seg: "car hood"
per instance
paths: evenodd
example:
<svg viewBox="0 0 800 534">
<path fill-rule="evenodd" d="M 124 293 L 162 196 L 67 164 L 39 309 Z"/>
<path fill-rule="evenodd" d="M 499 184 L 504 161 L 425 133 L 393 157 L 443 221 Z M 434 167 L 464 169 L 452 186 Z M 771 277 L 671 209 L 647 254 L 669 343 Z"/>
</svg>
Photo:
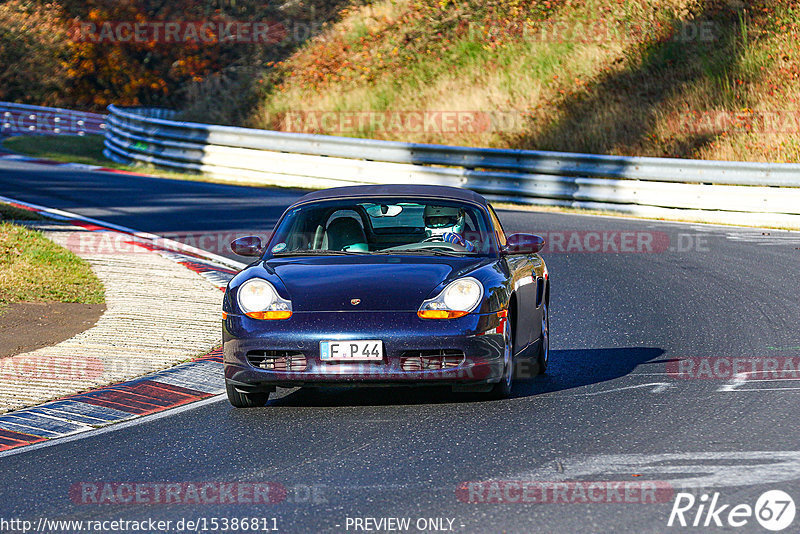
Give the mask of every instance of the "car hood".
<svg viewBox="0 0 800 534">
<path fill-rule="evenodd" d="M 424 300 L 430 297 L 432 292 L 449 281 L 464 275 L 489 261 L 485 258 L 415 257 L 381 256 L 325 256 L 327 257 L 274 258 L 265 262 L 265 268 L 274 272 L 284 284 L 296 313 L 330 311 L 417 311 Z"/>
</svg>

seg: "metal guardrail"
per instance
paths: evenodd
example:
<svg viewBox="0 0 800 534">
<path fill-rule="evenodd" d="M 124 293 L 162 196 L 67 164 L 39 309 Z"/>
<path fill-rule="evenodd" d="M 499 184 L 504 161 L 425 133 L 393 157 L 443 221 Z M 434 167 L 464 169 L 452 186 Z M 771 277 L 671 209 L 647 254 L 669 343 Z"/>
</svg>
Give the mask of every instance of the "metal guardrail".
<svg viewBox="0 0 800 534">
<path fill-rule="evenodd" d="M 366 183 L 431 183 L 469 188 L 496 200 L 606 210 L 644 216 L 743 224 L 800 227 L 800 164 L 776 164 L 612 156 L 417 144 L 329 136 L 291 133 L 174 121 L 175 111 L 152 108 L 121 108 L 111 105 L 105 143 L 105 156 L 121 162 L 144 162 L 176 170 L 205 173 L 228 181 L 299 187 L 325 187 Z"/>
<path fill-rule="evenodd" d="M 14 135 L 18 134 L 33 135 L 74 135 L 101 134 L 105 133 L 106 116 L 101 114 L 77 111 L 59 108 L 55 108 L 0 102 L 0 135 Z"/>
</svg>

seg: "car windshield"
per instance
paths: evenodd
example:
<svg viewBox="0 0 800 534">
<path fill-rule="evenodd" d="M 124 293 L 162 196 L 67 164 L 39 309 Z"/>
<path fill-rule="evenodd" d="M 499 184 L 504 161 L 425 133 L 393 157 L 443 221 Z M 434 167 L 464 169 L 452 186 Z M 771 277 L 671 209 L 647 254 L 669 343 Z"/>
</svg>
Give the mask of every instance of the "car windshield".
<svg viewBox="0 0 800 534">
<path fill-rule="evenodd" d="M 293 209 L 282 220 L 269 243 L 267 251 L 270 256 L 297 255 L 393 254 L 466 256 L 495 254 L 496 246 L 494 236 L 484 211 L 476 205 L 457 201 L 433 199 L 377 198 L 313 202 Z"/>
</svg>

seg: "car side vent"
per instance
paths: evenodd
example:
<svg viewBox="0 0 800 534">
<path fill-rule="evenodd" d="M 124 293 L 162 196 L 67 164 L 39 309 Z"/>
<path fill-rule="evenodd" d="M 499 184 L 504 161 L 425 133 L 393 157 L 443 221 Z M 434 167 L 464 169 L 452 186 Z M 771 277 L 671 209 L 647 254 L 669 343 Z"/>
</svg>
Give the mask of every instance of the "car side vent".
<svg viewBox="0 0 800 534">
<path fill-rule="evenodd" d="M 295 351 L 267 350 L 249 351 L 246 356 L 249 363 L 255 367 L 266 370 L 284 372 L 298 372 L 307 370 L 307 359 L 303 353 Z"/>
<path fill-rule="evenodd" d="M 406 351 L 401 354 L 401 367 L 403 371 L 418 371 L 441 370 L 458 367 L 464 363 L 465 357 L 463 351 L 452 349 L 445 349 L 441 350 L 430 350 Z"/>
</svg>

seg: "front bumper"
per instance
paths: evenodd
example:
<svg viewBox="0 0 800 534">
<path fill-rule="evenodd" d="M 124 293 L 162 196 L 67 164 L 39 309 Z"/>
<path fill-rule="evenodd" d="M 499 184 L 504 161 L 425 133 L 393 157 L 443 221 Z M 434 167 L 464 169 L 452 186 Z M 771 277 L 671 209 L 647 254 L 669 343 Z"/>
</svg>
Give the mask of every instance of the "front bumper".
<svg viewBox="0 0 800 534">
<path fill-rule="evenodd" d="M 316 312 L 312 313 L 295 313 L 290 319 L 279 321 L 261 321 L 241 315 L 229 314 L 223 322 L 223 344 L 226 381 L 243 390 L 271 389 L 277 386 L 288 387 L 331 384 L 386 385 L 436 385 L 477 386 L 496 383 L 503 375 L 503 320 L 497 313 L 468 315 L 462 318 L 447 320 L 422 320 L 413 312 Z M 378 339 L 383 341 L 384 358 L 382 362 L 334 363 L 320 361 L 320 341 Z M 265 350 L 301 352 L 307 365 L 303 371 L 284 371 L 266 370 L 249 363 L 247 356 L 248 352 Z M 465 357 L 459 365 L 445 369 L 408 370 L 402 366 L 404 359 L 418 351 L 461 351 Z"/>
</svg>

